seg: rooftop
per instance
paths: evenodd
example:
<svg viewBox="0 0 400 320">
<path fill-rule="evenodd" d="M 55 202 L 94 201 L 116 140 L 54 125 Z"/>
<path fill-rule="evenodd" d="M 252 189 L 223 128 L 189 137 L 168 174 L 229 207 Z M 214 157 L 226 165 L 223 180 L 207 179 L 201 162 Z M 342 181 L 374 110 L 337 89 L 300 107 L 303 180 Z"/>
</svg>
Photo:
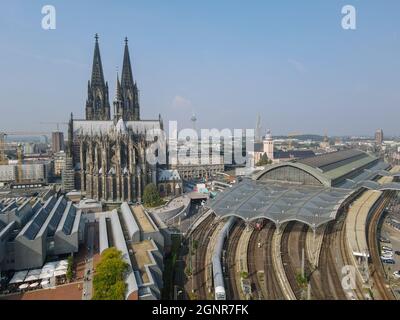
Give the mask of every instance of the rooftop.
<svg viewBox="0 0 400 320">
<path fill-rule="evenodd" d="M 73 130 L 75 136 L 83 134 L 97 134 L 97 135 L 110 133 L 114 130 L 126 130 L 134 132 L 143 134 L 147 131 L 153 129 L 160 129 L 160 124 L 159 120 L 149 120 L 131 121 L 127 121 L 120 123 L 117 128 L 113 120 L 107 121 L 73 120 Z"/>
<path fill-rule="evenodd" d="M 359 150 L 352 149 L 348 150 L 334 152 L 289 162 L 281 163 L 269 166 L 257 176 L 257 180 L 274 181 L 280 181 L 284 182 L 311 185 L 339 186 L 349 179 L 359 175 L 366 169 L 372 169 L 379 161 L 379 159 L 364 152 Z"/>
<path fill-rule="evenodd" d="M 332 220 L 335 220 L 337 212 L 340 206 L 353 191 L 353 190 L 340 189 L 321 186 L 313 186 L 297 185 L 278 183 L 268 183 L 246 179 L 240 183 L 218 195 L 215 199 L 209 200 L 208 205 L 215 211 L 216 215 L 221 217 L 234 215 L 246 220 L 255 220 L 261 218 L 266 218 L 278 224 L 289 221 L 300 221 L 314 228 Z"/>
<path fill-rule="evenodd" d="M 347 163 L 353 162 L 360 159 L 373 158 L 373 157 L 362 151 L 354 149 L 348 149 L 350 150 L 345 150 L 328 153 L 300 160 L 298 162 L 305 164 L 312 167 L 317 168 L 324 172 L 330 171 L 342 166 Z"/>
<path fill-rule="evenodd" d="M 156 230 L 141 206 L 131 206 L 131 210 L 138 224 L 140 229 L 145 233 L 155 232 Z"/>
<path fill-rule="evenodd" d="M 140 272 L 143 282 L 144 283 L 148 283 L 150 281 L 145 266 L 148 265 L 152 264 L 153 262 L 149 255 L 149 251 L 156 249 L 153 244 L 152 241 L 148 240 L 144 240 L 144 241 L 137 243 L 131 244 L 131 247 L 133 251 L 134 257 L 133 266 L 134 270 L 138 270 Z"/>
</svg>

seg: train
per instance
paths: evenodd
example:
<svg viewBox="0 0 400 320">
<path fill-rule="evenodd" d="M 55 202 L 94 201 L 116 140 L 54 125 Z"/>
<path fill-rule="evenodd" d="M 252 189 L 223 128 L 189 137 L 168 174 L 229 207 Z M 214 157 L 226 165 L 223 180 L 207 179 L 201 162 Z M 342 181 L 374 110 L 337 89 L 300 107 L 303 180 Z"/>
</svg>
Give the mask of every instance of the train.
<svg viewBox="0 0 400 320">
<path fill-rule="evenodd" d="M 212 265 L 214 285 L 214 290 L 215 300 L 226 300 L 226 292 L 224 282 L 223 270 L 222 269 L 221 260 L 224 243 L 228 236 L 229 232 L 235 223 L 237 218 L 231 217 L 221 230 L 218 236 L 217 241 L 212 258 Z"/>
<path fill-rule="evenodd" d="M 226 295 L 225 288 L 223 286 L 219 286 L 215 288 L 215 300 L 226 300 Z"/>
</svg>

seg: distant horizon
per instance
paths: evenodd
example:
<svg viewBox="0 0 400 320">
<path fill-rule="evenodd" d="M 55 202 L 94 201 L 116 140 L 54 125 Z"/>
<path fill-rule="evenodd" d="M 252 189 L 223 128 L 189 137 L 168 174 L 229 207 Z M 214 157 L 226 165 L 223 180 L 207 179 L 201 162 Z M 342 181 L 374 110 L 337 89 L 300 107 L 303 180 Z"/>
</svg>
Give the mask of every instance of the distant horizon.
<svg viewBox="0 0 400 320">
<path fill-rule="evenodd" d="M 388 0 L 384 3 L 334 0 L 322 3 L 317 0 L 300 3 L 289 1 L 254 1 L 250 7 L 242 1 L 192 2 L 177 0 L 167 4 L 162 1 L 145 2 L 141 1 L 121 2 L 112 5 L 92 0 L 80 2 L 53 0 L 52 4 L 57 9 L 57 29 L 45 31 L 40 26 L 42 4 L 18 0 L 5 3 L 0 16 L 0 67 L 2 71 L 0 82 L 2 101 L 0 105 L 0 132 L 25 131 L 54 131 L 56 125 L 44 124 L 40 122 L 67 122 L 72 111 L 74 118 L 84 118 L 87 85 L 92 67 L 94 36 L 98 32 L 105 77 L 108 82 L 111 108 L 115 90 L 116 69 L 121 70 L 124 38 L 128 37 L 134 75 L 140 91 L 142 119 L 157 119 L 160 113 L 166 125 L 169 120 L 177 120 L 180 128 L 191 128 L 191 114 L 197 115 L 197 128 L 255 128 L 258 113 L 261 117 L 262 133 L 271 128 L 274 136 L 286 135 L 295 132 L 333 136 L 357 136 L 372 137 L 377 129 L 382 128 L 386 137 L 400 137 L 398 121 L 400 114 L 400 22 L 396 14 L 400 9 L 400 3 L 395 0 Z M 357 30 L 343 30 L 341 26 L 341 7 L 352 2 L 357 10 Z M 59 128 L 65 132 L 67 128 L 63 125 Z"/>
</svg>

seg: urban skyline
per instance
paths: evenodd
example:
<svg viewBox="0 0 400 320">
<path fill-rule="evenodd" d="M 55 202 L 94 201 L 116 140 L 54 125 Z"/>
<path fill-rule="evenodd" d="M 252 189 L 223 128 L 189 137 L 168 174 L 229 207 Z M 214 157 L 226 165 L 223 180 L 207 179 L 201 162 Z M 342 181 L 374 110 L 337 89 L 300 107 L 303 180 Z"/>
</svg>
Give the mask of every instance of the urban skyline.
<svg viewBox="0 0 400 320">
<path fill-rule="evenodd" d="M 52 4 L 57 8 L 57 29 L 45 31 L 40 28 L 41 7 L 34 3 L 17 1 L 7 3 L 2 15 L 0 34 L 5 40 L 0 44 L 1 66 L 4 76 L 0 81 L 3 88 L 0 125 L 6 130 L 28 129 L 38 131 L 43 128 L 51 132 L 55 127 L 39 124 L 43 118 L 56 122 L 66 121 L 71 110 L 77 118 L 85 118 L 82 110 L 86 92 L 82 89 L 86 83 L 91 61 L 87 54 L 94 34 L 99 32 L 105 76 L 109 82 L 111 95 L 115 90 L 116 68 L 122 69 L 121 50 L 125 36 L 129 37 L 133 56 L 133 72 L 140 85 L 142 112 L 145 117 L 161 113 L 165 122 L 176 119 L 181 127 L 191 127 L 190 118 L 195 112 L 199 128 L 254 128 L 257 115 L 261 115 L 264 129 L 269 128 L 277 135 L 295 132 L 336 135 L 372 135 L 377 128 L 382 128 L 388 136 L 399 136 L 395 117 L 386 114 L 396 114 L 400 104 L 399 83 L 400 66 L 397 58 L 400 51 L 398 35 L 399 24 L 395 14 L 400 5 L 395 1 L 387 1 L 382 5 L 368 1 L 357 3 L 357 30 L 342 30 L 341 23 L 343 1 L 333 1 L 322 5 L 317 1 L 295 4 L 286 2 L 272 3 L 255 2 L 253 6 L 242 8 L 239 2 L 199 5 L 176 1 L 169 7 L 161 2 L 152 5 L 141 2 L 122 2 L 111 8 L 102 3 L 92 7 L 90 0 L 75 6 L 56 1 Z M 89 11 L 97 17 L 88 23 L 84 17 Z M 26 116 L 33 108 L 35 113 Z M 16 116 L 19 120 L 15 126 Z"/>
<path fill-rule="evenodd" d="M 398 37 L 400 4 L 390 0 L 385 3 L 310 0 L 305 3 L 255 1 L 245 5 L 243 1 L 197 2 L 178 0 L 149 2 L 124 0 L 114 4 L 91 0 L 80 2 L 54 0 L 52 4 L 27 3 L 17 0 L 0 12 L 0 60 L 2 97 L 0 125 L 0 300 L 109 300 L 154 301 L 146 311 L 154 315 L 224 315 L 247 316 L 259 306 L 265 315 L 265 305 L 249 300 L 400 300 L 400 131 L 398 127 L 400 70 Z M 195 304 L 163 305 L 165 300 L 202 301 Z M 229 300 L 241 303 L 214 304 L 213 300 Z"/>
</svg>

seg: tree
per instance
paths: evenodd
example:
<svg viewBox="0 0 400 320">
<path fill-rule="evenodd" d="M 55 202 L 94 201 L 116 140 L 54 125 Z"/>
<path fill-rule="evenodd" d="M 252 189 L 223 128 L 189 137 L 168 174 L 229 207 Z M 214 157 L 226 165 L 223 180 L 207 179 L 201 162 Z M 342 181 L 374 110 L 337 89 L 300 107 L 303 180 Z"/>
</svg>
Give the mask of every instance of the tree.
<svg viewBox="0 0 400 320">
<path fill-rule="evenodd" d="M 155 184 L 153 183 L 151 183 L 147 185 L 144 190 L 143 198 L 145 206 L 150 207 L 155 207 L 161 205 L 162 203 L 159 193 Z"/>
<path fill-rule="evenodd" d="M 124 281 L 124 275 L 129 265 L 122 259 L 122 253 L 113 247 L 105 250 L 101 256 L 101 260 L 97 266 L 93 282 L 94 291 L 93 300 L 124 300 L 125 298 L 126 285 Z"/>
<path fill-rule="evenodd" d="M 266 153 L 264 153 L 261 157 L 258 163 L 257 162 L 257 166 L 262 166 L 272 164 L 272 160 L 268 159 L 268 157 Z"/>
</svg>

